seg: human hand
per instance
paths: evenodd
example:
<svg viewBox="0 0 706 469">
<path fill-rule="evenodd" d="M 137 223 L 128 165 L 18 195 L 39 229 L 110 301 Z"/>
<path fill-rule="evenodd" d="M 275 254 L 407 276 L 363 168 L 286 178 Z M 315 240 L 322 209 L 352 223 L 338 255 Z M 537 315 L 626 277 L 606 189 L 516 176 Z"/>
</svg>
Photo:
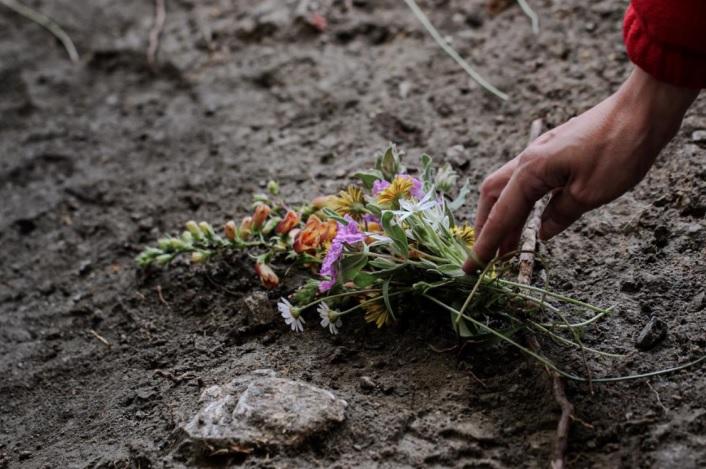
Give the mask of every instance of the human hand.
<svg viewBox="0 0 706 469">
<path fill-rule="evenodd" d="M 471 256 L 463 267 L 470 274 L 495 257 L 497 252 L 502 255 L 517 249 L 524 225 L 536 201 L 551 191 L 552 197 L 543 214 L 540 238 L 546 240 L 563 231 L 584 213 L 615 199 L 636 185 L 645 175 L 661 150 L 673 137 L 679 129 L 684 114 L 698 94 L 698 90 L 679 88 L 656 80 L 636 66 L 634 71 L 617 92 L 596 106 L 536 139 L 522 153 L 486 178 L 481 186 L 476 218 L 476 230 L 478 237 Z"/>
</svg>

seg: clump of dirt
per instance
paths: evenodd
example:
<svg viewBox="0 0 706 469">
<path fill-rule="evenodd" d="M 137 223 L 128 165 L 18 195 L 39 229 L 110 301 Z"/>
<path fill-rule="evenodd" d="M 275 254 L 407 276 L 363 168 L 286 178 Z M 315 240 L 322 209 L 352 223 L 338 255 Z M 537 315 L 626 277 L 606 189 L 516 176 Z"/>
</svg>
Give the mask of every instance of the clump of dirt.
<svg viewBox="0 0 706 469">
<path fill-rule="evenodd" d="M 295 1 L 170 1 L 157 68 L 150 68 L 145 59 L 152 3 L 99 1 L 47 2 L 34 4 L 66 27 L 85 59 L 72 67 L 60 46 L 42 29 L 0 9 L 0 243 L 3 247 L 0 281 L 0 467 L 67 467 L 172 466 L 192 462 L 177 428 L 195 412 L 200 390 L 262 367 L 333 391 L 348 402 L 346 421 L 325 436 L 294 451 L 251 455 L 236 461 L 252 466 L 546 466 L 558 412 L 540 367 L 509 348 L 470 346 L 439 354 L 457 344 L 443 315 L 379 330 L 351 320 L 335 338 L 314 325 L 296 336 L 280 322 L 254 318 L 248 305 L 262 296 L 248 257 L 236 257 L 196 270 L 183 265 L 163 273 L 137 273 L 132 258 L 145 244 L 192 218 L 221 221 L 249 210 L 250 194 L 271 178 L 279 179 L 285 197 L 302 199 L 341 188 L 347 174 L 392 139 L 413 155 L 423 151 L 450 161 L 477 185 L 488 172 L 521 150 L 532 118 L 541 117 L 552 127 L 592 105 L 617 87 L 630 68 L 621 43 L 622 6 L 610 1 L 536 2 L 543 29 L 537 37 L 518 7 L 490 18 L 479 1 L 419 2 L 462 55 L 512 97 L 505 103 L 483 92 L 434 45 L 402 2 L 385 1 L 319 2 L 328 27 L 321 34 L 297 17 Z M 706 350 L 705 252 L 706 162 L 701 141 L 691 137 L 705 126 L 706 106 L 701 98 L 689 112 L 680 133 L 639 188 L 609 206 L 592 213 L 545 247 L 552 285 L 594 303 L 616 306 L 616 315 L 595 325 L 584 338 L 587 345 L 631 353 L 627 360 L 590 362 L 595 376 L 651 370 L 697 358 Z M 580 420 L 574 423 L 568 454 L 572 467 L 698 467 L 706 464 L 706 371 L 703 367 L 654 379 L 588 387 L 571 383 L 568 390 Z M 644 352 L 633 342 L 653 316 L 666 325 L 667 335 Z M 580 359 L 563 353 L 563 365 L 581 367 Z M 294 284 L 264 294 L 274 301 Z"/>
</svg>

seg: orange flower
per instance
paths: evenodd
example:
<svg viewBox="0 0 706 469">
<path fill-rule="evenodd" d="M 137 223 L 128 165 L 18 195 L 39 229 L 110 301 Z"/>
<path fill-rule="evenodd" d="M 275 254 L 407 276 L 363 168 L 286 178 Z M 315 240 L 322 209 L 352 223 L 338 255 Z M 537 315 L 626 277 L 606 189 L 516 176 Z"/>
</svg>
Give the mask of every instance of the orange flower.
<svg viewBox="0 0 706 469">
<path fill-rule="evenodd" d="M 246 240 L 249 238 L 252 231 L 253 223 L 253 217 L 247 216 L 242 219 L 238 232 L 241 239 Z"/>
<path fill-rule="evenodd" d="M 284 217 L 278 224 L 275 229 L 276 234 L 286 234 L 296 226 L 299 222 L 300 217 L 297 213 L 291 210 L 288 210 Z"/>
<path fill-rule="evenodd" d="M 368 232 L 380 233 L 383 232 L 382 228 L 377 222 L 369 221 L 366 226 Z M 373 237 L 369 236 L 365 238 L 365 243 L 369 245 L 370 244 L 374 243 L 376 241 Z"/>
<path fill-rule="evenodd" d="M 317 216 L 313 215 L 308 219 L 306 224 L 296 238 L 293 245 L 295 252 L 300 253 L 306 252 L 314 255 L 317 248 L 326 243 L 331 241 L 335 237 L 337 230 L 337 225 L 335 221 L 331 220 L 323 223 Z"/>
<path fill-rule="evenodd" d="M 258 261 L 255 266 L 256 273 L 257 273 L 263 286 L 270 289 L 279 286 L 279 279 L 276 273 L 272 269 L 268 264 L 262 263 Z"/>
<path fill-rule="evenodd" d="M 321 244 L 330 243 L 335 237 L 337 233 L 337 223 L 333 220 L 329 220 L 323 224 L 320 228 L 320 240 Z"/>
<path fill-rule="evenodd" d="M 329 195 L 327 196 L 318 196 L 312 200 L 312 205 L 315 209 L 319 210 L 325 208 L 333 208 L 337 196 Z"/>
<path fill-rule="evenodd" d="M 236 236 L 236 232 L 237 230 L 235 222 L 232 220 L 226 223 L 224 227 L 224 231 L 225 235 L 226 238 L 231 241 L 235 240 Z"/>
<path fill-rule="evenodd" d="M 264 223 L 269 215 L 271 210 L 269 206 L 263 203 L 258 203 L 255 208 L 254 214 L 252 218 L 252 225 L 254 229 L 259 229 Z"/>
</svg>

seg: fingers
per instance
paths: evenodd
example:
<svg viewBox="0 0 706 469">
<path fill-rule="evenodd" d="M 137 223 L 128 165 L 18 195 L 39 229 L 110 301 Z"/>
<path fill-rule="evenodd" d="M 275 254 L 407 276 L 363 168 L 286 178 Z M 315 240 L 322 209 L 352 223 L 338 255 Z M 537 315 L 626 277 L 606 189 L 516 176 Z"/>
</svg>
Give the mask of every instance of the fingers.
<svg viewBox="0 0 706 469">
<path fill-rule="evenodd" d="M 542 222 L 540 232 L 540 239 L 546 240 L 562 232 L 582 215 L 586 210 L 571 194 L 568 190 L 562 190 L 555 193 L 546 208 L 542 216 Z"/>
<path fill-rule="evenodd" d="M 519 241 L 523 226 L 533 207 L 534 203 L 550 190 L 550 186 L 544 181 L 543 176 L 546 172 L 544 168 L 544 159 L 540 156 L 531 156 L 524 154 L 519 157 L 518 166 L 497 200 L 490 210 L 485 222 L 473 249 L 474 255 L 469 258 L 463 268 L 467 273 L 475 271 L 494 257 L 499 248 L 507 252 L 515 249 Z"/>
<path fill-rule="evenodd" d="M 485 179 L 481 185 L 480 190 L 480 196 L 476 213 L 475 222 L 475 227 L 476 233 L 480 233 L 484 226 L 492 208 L 510 179 L 517 165 L 516 157 L 504 165 Z"/>
</svg>

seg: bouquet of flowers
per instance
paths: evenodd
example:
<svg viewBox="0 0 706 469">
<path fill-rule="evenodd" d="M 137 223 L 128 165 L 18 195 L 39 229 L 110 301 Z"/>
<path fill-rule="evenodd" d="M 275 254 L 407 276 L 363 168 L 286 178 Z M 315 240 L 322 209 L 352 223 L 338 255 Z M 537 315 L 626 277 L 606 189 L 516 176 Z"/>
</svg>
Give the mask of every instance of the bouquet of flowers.
<svg viewBox="0 0 706 469">
<path fill-rule="evenodd" d="M 516 332 L 527 330 L 546 335 L 564 345 L 588 350 L 581 343 L 578 331 L 610 311 L 544 289 L 515 282 L 507 278 L 513 267 L 508 257 L 495 259 L 474 275 L 466 275 L 462 268 L 475 240 L 474 228 L 456 218 L 469 191 L 468 182 L 457 190 L 458 176 L 448 164 L 436 168 L 428 155 L 422 155 L 420 167 L 415 176 L 408 173 L 395 146 L 391 146 L 376 158 L 375 168 L 351 175 L 358 181 L 336 195 L 321 196 L 296 209 L 278 198 L 279 186 L 271 181 L 268 185 L 268 194 L 256 194 L 252 214 L 239 222 L 228 221 L 219 235 L 209 223 L 189 221 L 181 236 L 160 238 L 156 246 L 145 249 L 137 258 L 138 266 L 167 265 L 179 255 L 190 254 L 192 263 L 201 263 L 226 250 L 248 250 L 255 261 L 255 271 L 266 288 L 275 288 L 280 280 L 270 263 L 277 257 L 291 260 L 311 272 L 310 278 L 288 297 L 279 299 L 278 309 L 287 325 L 294 331 L 303 332 L 306 321 L 315 310 L 321 326 L 336 335 L 349 314 L 363 314 L 365 321 L 380 327 L 394 323 L 404 311 L 404 306 L 422 300 L 428 303 L 431 311 L 445 311 L 450 316 L 450 324 L 460 337 L 478 339 L 495 337 L 510 343 L 548 364 L 546 359 L 527 349 L 512 337 Z M 572 312 L 587 311 L 591 314 L 572 324 L 556 303 L 572 304 Z M 548 312 L 549 322 L 542 321 L 541 312 Z"/>
</svg>

